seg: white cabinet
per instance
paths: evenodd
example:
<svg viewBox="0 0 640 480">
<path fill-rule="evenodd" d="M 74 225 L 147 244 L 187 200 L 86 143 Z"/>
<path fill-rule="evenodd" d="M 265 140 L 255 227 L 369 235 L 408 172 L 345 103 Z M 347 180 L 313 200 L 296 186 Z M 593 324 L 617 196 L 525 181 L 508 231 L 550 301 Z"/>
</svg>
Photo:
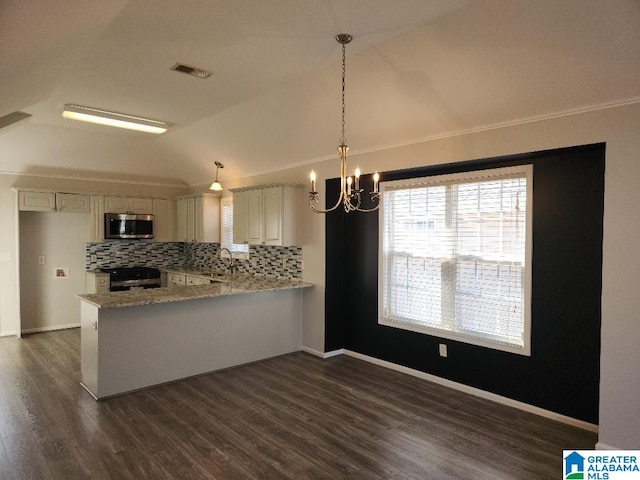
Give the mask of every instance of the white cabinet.
<svg viewBox="0 0 640 480">
<path fill-rule="evenodd" d="M 49 192 L 42 192 L 20 191 L 18 192 L 19 206 L 19 211 L 38 211 L 45 212 L 49 211 L 51 212 L 55 211 L 55 193 Z"/>
<path fill-rule="evenodd" d="M 297 227 L 301 202 L 299 185 L 272 185 L 263 187 L 233 190 L 234 217 L 233 228 L 234 236 L 234 243 L 243 244 L 288 246 L 301 244 L 301 239 Z"/>
<path fill-rule="evenodd" d="M 186 285 L 191 286 L 195 285 L 199 285 L 210 284 L 211 280 L 208 278 L 200 276 L 192 275 L 186 275 L 185 278 Z"/>
<path fill-rule="evenodd" d="M 108 293 L 110 290 L 110 276 L 108 273 L 98 272 L 86 272 L 86 290 L 88 294 L 99 294 Z"/>
<path fill-rule="evenodd" d="M 208 194 L 201 194 L 199 195 L 179 198 L 176 203 L 176 240 L 183 242 L 214 243 L 220 243 L 220 197 Z"/>
<path fill-rule="evenodd" d="M 175 239 L 180 242 L 188 242 L 193 241 L 194 233 L 193 219 L 194 211 L 194 202 L 193 198 L 179 198 L 176 202 L 176 232 Z"/>
<path fill-rule="evenodd" d="M 90 242 L 98 242 L 104 240 L 104 200 L 102 196 L 90 196 L 90 211 L 91 215 L 90 228 Z"/>
<path fill-rule="evenodd" d="M 186 275 L 184 274 L 172 273 L 168 273 L 167 276 L 167 286 L 170 287 L 182 286 L 186 285 Z"/>
<path fill-rule="evenodd" d="M 262 244 L 263 216 L 262 212 L 263 200 L 261 189 L 241 191 L 233 194 L 233 229 L 234 243 L 239 244 Z"/>
<path fill-rule="evenodd" d="M 90 213 L 90 198 L 88 195 L 78 194 L 47 192 L 27 191 L 18 191 L 19 211 L 61 212 L 70 213 Z"/>
<path fill-rule="evenodd" d="M 153 214 L 153 199 L 149 198 L 134 197 L 104 196 L 104 213 L 125 213 L 148 214 Z"/>
<path fill-rule="evenodd" d="M 211 279 L 207 277 L 198 275 L 183 274 L 170 272 L 171 273 L 167 273 L 167 286 L 169 287 L 202 285 L 211 283 Z"/>
<path fill-rule="evenodd" d="M 167 199 L 153 198 L 154 231 L 155 241 L 166 242 L 170 242 L 174 240 L 174 231 L 175 203 L 173 200 Z"/>
<path fill-rule="evenodd" d="M 90 196 L 88 195 L 64 193 L 55 193 L 56 201 L 56 211 L 68 213 L 90 213 Z"/>
</svg>

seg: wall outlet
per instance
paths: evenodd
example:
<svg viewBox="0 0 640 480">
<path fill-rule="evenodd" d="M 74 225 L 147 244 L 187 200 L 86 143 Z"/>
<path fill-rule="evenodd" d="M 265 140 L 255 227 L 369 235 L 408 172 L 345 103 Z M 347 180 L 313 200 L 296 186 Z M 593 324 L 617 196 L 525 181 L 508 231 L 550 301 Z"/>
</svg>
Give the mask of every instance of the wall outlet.
<svg viewBox="0 0 640 480">
<path fill-rule="evenodd" d="M 447 345 L 445 344 L 439 344 L 439 355 L 446 358 L 447 356 Z"/>
<path fill-rule="evenodd" d="M 42 265 L 46 264 L 46 257 L 45 255 L 41 255 L 39 256 L 38 257 L 38 264 Z"/>
<path fill-rule="evenodd" d="M 92 254 L 90 257 L 90 261 L 95 263 L 96 261 L 97 263 L 97 256 L 96 254 Z"/>
<path fill-rule="evenodd" d="M 287 259 L 285 258 L 283 258 L 282 263 L 282 267 L 285 271 L 287 267 Z"/>
<path fill-rule="evenodd" d="M 303 259 L 301 262 L 301 270 L 305 270 L 305 262 Z"/>
</svg>

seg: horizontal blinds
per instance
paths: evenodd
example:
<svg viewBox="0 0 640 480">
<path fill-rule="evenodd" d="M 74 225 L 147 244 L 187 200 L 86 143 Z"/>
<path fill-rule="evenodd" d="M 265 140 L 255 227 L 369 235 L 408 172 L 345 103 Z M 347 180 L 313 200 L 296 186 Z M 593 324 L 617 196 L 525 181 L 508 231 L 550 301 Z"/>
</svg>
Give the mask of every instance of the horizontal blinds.
<svg viewBox="0 0 640 480">
<path fill-rule="evenodd" d="M 240 244 L 233 244 L 233 202 L 231 197 L 229 197 L 222 200 L 222 217 L 221 248 L 227 248 L 234 253 L 248 253 L 248 245 Z"/>
<path fill-rule="evenodd" d="M 493 170 L 473 178 L 469 174 L 413 180 L 409 183 L 394 184 L 383 190 L 383 300 L 384 318 L 418 324 L 517 346 L 523 345 L 527 194 L 527 173 L 510 168 Z"/>
</svg>

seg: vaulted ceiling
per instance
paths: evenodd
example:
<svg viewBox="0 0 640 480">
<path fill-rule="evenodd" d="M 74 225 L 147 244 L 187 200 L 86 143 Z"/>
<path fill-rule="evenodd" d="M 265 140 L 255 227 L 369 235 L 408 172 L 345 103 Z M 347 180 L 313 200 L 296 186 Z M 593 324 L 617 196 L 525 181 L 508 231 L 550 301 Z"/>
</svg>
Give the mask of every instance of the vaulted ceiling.
<svg viewBox="0 0 640 480">
<path fill-rule="evenodd" d="M 457 132 L 640 100 L 640 2 L 636 0 L 319 0 L 85 0 L 5 0 L 0 3 L 0 117 L 23 111 L 32 116 L 0 128 L 0 173 L 29 173 L 39 175 L 83 175 L 108 179 L 148 179 L 175 185 L 207 184 L 215 173 L 214 161 L 225 163 L 224 178 L 238 178 L 335 157 L 340 131 L 340 46 L 333 37 L 342 32 L 355 36 L 347 51 L 347 140 L 353 154 Z M 159 137 L 62 119 L 61 111 L 66 102 L 170 122 L 169 131 Z M 205 80 L 169 70 L 176 62 L 214 72 Z"/>
</svg>

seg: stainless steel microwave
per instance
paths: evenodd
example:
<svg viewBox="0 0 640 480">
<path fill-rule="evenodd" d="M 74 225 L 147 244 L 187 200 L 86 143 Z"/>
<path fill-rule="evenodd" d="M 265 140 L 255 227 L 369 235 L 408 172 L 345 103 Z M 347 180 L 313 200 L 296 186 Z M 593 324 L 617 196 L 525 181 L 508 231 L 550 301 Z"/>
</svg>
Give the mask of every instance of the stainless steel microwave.
<svg viewBox="0 0 640 480">
<path fill-rule="evenodd" d="M 105 239 L 150 239 L 154 238 L 154 216 L 150 214 L 105 213 Z"/>
</svg>

